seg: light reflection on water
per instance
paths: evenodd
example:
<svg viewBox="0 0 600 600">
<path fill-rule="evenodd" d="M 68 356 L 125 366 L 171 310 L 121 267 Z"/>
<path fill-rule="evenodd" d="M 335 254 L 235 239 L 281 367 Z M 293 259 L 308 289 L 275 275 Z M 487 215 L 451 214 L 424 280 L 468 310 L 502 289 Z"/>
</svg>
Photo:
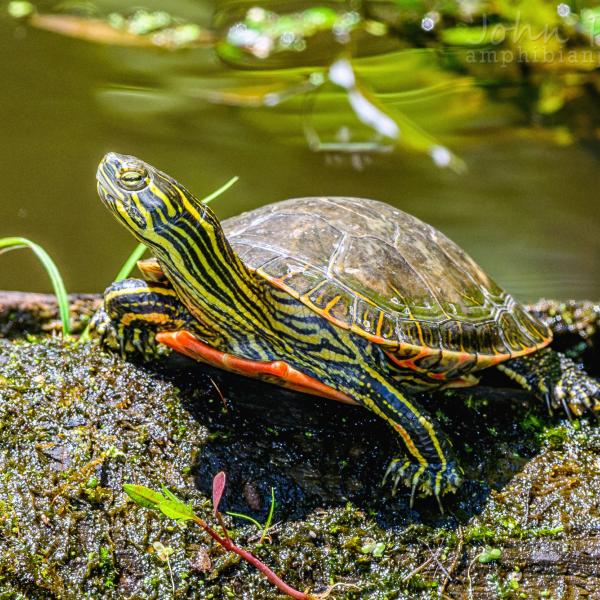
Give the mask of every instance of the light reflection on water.
<svg viewBox="0 0 600 600">
<path fill-rule="evenodd" d="M 362 196 L 385 200 L 433 224 L 459 243 L 503 285 L 520 297 L 600 298 L 600 210 L 598 206 L 598 150 L 578 144 L 561 147 L 544 138 L 506 128 L 461 137 L 459 151 L 470 167 L 464 177 L 438 169 L 425 157 L 400 153 L 375 153 L 360 163 L 351 155 L 333 159 L 308 150 L 298 113 L 285 103 L 276 110 L 225 107 L 199 101 L 190 85 L 201 71 L 206 78 L 220 69 L 210 54 L 203 50 L 194 69 L 169 55 L 95 46 L 28 29 L 15 36 L 14 24 L 0 22 L 0 35 L 7 47 L 0 57 L 2 127 L 0 235 L 26 235 L 44 246 L 59 263 L 71 291 L 98 291 L 108 284 L 135 242 L 102 207 L 95 193 L 94 175 L 97 162 L 107 150 L 136 154 L 175 176 L 201 197 L 236 174 L 241 181 L 213 206 L 224 217 L 285 197 L 328 194 Z M 2 257 L 0 288 L 50 291 L 44 275 L 29 256 L 14 253 Z M 421 103 L 421 110 L 431 110 L 429 121 L 444 129 L 444 116 Z M 327 95 L 315 98 L 315 121 L 327 106 Z M 502 125 L 502 113 L 495 114 Z"/>
</svg>

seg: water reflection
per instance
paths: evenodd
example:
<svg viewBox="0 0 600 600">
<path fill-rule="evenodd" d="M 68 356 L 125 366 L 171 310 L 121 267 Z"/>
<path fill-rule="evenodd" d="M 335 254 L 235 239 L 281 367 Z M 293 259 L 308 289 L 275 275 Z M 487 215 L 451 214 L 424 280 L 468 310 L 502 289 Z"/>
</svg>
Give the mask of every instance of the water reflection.
<svg viewBox="0 0 600 600">
<path fill-rule="evenodd" d="M 0 94 L 3 139 L 0 167 L 4 201 L 0 205 L 0 235 L 26 235 L 43 244 L 63 268 L 69 289 L 98 290 L 107 285 L 135 242 L 105 212 L 96 197 L 93 174 L 98 160 L 108 149 L 138 155 L 172 174 L 201 197 L 237 173 L 242 181 L 214 206 L 222 218 L 284 197 L 331 194 L 363 196 L 385 200 L 435 225 L 464 247 L 501 283 L 524 299 L 546 296 L 585 298 L 600 297 L 600 217 L 596 192 L 598 185 L 597 101 L 584 93 L 546 121 L 546 128 L 528 124 L 531 99 L 506 69 L 487 86 L 480 85 L 485 65 L 472 65 L 470 71 L 446 69 L 445 62 L 458 60 L 455 52 L 441 56 L 434 48 L 399 48 L 398 36 L 377 36 L 372 51 L 348 62 L 316 45 L 313 60 L 299 52 L 300 64 L 279 68 L 277 52 L 259 69 L 224 63 L 216 59 L 214 44 L 178 52 L 96 45 L 0 20 L 0 36 L 7 46 L 0 59 L 0 77 L 7 83 Z M 47 289 L 46 279 L 27 256 L 3 257 L 0 288 Z M 385 118 L 391 118 L 404 144 L 407 136 L 440 163 L 449 161 L 444 148 L 456 148 L 470 168 L 462 177 L 439 169 L 426 157 L 399 150 Z M 201 26 L 209 27 L 212 8 L 209 4 L 176 2 L 173 9 L 190 18 L 202 12 Z M 556 75 L 539 89 L 547 107 L 562 99 L 561 76 Z M 354 80 L 331 81 L 331 64 L 350 65 Z M 421 35 L 428 35 L 424 14 L 413 16 Z M 244 16 L 251 3 L 239 3 Z M 352 107 L 350 91 L 360 98 Z M 390 29 L 399 26 L 387 18 Z"/>
</svg>

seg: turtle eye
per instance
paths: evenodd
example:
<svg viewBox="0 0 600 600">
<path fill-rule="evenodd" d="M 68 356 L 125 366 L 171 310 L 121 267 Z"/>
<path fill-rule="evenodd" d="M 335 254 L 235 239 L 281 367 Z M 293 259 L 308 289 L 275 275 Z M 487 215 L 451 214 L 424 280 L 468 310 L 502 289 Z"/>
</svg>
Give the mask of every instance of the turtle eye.
<svg viewBox="0 0 600 600">
<path fill-rule="evenodd" d="M 129 170 L 121 174 L 119 179 L 121 184 L 125 189 L 134 191 L 142 189 L 146 184 L 146 179 L 147 173 L 137 170 Z"/>
</svg>

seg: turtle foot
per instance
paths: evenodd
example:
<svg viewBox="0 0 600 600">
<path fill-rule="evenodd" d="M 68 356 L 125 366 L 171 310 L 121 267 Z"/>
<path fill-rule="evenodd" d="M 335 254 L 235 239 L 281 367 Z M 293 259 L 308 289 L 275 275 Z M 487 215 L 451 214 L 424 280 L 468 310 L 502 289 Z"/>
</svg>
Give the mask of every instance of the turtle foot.
<svg viewBox="0 0 600 600">
<path fill-rule="evenodd" d="M 559 353 L 559 372 L 554 378 L 550 377 L 548 381 L 544 381 L 544 385 L 548 389 L 547 394 L 549 405 L 553 408 L 563 407 L 568 416 L 574 415 L 578 417 L 588 412 L 600 418 L 600 384 L 571 359 Z"/>
<path fill-rule="evenodd" d="M 411 498 L 410 505 L 412 509 L 415 495 L 421 496 L 434 495 L 443 513 L 440 497 L 449 492 L 454 492 L 461 485 L 463 478 L 463 471 L 454 460 L 444 464 L 430 464 L 422 465 L 403 458 L 396 458 L 391 461 L 383 479 L 383 485 L 389 479 L 392 483 L 392 495 L 396 495 L 397 487 L 401 482 L 411 489 Z"/>
<path fill-rule="evenodd" d="M 579 417 L 588 412 L 600 418 L 600 384 L 586 373 L 584 369 L 571 359 L 561 353 L 548 349 L 544 349 L 531 355 L 511 360 L 498 366 L 498 368 L 527 389 L 546 401 L 550 413 L 562 407 L 569 418 L 573 416 Z"/>
<path fill-rule="evenodd" d="M 138 356 L 146 360 L 151 360 L 161 353 L 155 339 L 155 332 L 149 328 L 142 329 L 116 322 L 110 318 L 104 307 L 101 307 L 90 321 L 90 336 L 99 340 L 101 346 L 118 353 L 124 358 Z"/>
</svg>

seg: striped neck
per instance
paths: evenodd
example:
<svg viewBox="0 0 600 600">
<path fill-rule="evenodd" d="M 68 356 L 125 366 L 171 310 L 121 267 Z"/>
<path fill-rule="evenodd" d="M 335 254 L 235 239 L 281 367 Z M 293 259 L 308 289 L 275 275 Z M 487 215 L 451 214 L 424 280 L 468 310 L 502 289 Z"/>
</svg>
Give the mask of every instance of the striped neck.
<svg viewBox="0 0 600 600">
<path fill-rule="evenodd" d="M 264 287 L 244 265 L 226 239 L 216 218 L 202 221 L 202 225 L 193 219 L 181 218 L 162 230 L 156 244 L 151 244 L 152 249 L 179 295 L 182 302 L 206 330 L 218 339 L 224 340 L 254 336 L 259 332 L 264 333 L 268 338 L 273 330 L 273 311 Z"/>
</svg>

